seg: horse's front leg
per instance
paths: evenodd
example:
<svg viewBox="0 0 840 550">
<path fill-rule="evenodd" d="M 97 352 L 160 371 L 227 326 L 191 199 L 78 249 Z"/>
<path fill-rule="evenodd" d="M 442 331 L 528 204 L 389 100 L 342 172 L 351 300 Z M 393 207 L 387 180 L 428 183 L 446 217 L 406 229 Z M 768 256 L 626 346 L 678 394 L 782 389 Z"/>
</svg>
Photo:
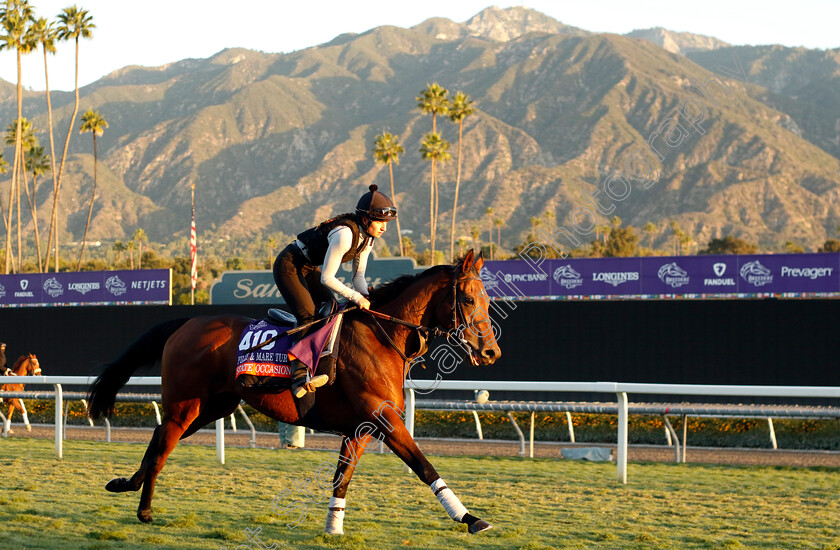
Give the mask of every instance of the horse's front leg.
<svg viewBox="0 0 840 550">
<path fill-rule="evenodd" d="M 345 513 L 345 498 L 350 481 L 360 458 L 366 449 L 367 444 L 371 438 L 370 432 L 351 437 L 343 437 L 339 459 L 333 480 L 333 493 L 330 499 L 325 528 L 325 534 L 344 534 L 343 527 L 343 521 Z"/>
<path fill-rule="evenodd" d="M 491 528 L 492 525 L 470 514 L 466 508 L 438 474 L 432 465 L 426 458 L 409 433 L 402 420 L 395 410 L 390 407 L 382 407 L 381 414 L 376 415 L 379 425 L 380 433 L 384 433 L 384 441 L 389 448 L 414 471 L 417 476 L 429 486 L 452 520 L 467 524 L 469 533 L 474 534 Z"/>
<path fill-rule="evenodd" d="M 32 430 L 24 403 L 22 400 L 18 399 L 17 403 L 19 404 L 19 409 L 21 412 L 24 423 L 27 431 L 31 431 Z"/>
</svg>

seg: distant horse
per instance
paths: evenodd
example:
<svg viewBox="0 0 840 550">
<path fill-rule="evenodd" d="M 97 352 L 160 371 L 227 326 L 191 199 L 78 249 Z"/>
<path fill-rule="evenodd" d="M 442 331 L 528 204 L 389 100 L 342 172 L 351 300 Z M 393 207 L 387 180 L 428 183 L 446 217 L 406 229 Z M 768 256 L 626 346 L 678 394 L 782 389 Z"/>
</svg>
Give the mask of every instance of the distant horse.
<svg viewBox="0 0 840 550">
<path fill-rule="evenodd" d="M 34 375 L 40 375 L 41 371 L 39 361 L 35 354 L 27 354 L 19 357 L 16 361 L 8 374 L 17 376 Z M 8 413 L 8 417 L 4 417 L 0 411 L 0 417 L 4 423 L 4 433 L 13 433 L 10 427 L 13 413 L 15 409 L 20 411 L 27 430 L 31 432 L 31 427 L 25 406 L 22 400 L 18 398 L 2 398 L 2 394 L 0 394 L 0 401 L 4 400 L 9 403 Z M 0 391 L 12 391 L 16 392 L 23 391 L 24 387 L 22 383 L 0 385 Z"/>
<path fill-rule="evenodd" d="M 448 331 L 449 341 L 466 349 L 473 365 L 491 364 L 501 355 L 490 320 L 487 295 L 479 275 L 484 259 L 470 251 L 463 260 L 451 265 L 433 267 L 415 276 L 403 276 L 371 292 L 371 301 L 376 311 L 423 327 L 419 329 L 390 322 L 379 323 L 371 314 L 358 310 L 344 314 L 335 383 L 317 389 L 312 406 L 300 414 L 297 402 L 288 390 L 274 394 L 258 388 L 245 388 L 233 380 L 239 336 L 252 319 L 230 315 L 176 320 L 157 325 L 138 338 L 119 358 L 109 364 L 90 389 L 89 414 L 95 418 L 113 412 L 116 393 L 139 367 L 161 361 L 163 420 L 155 431 L 138 471 L 130 478 L 115 478 L 106 485 L 107 491 L 118 492 L 142 490 L 137 515 L 142 522 L 152 522 L 151 505 L 155 481 L 168 456 L 178 442 L 214 420 L 230 415 L 242 400 L 275 420 L 343 434 L 339 461 L 331 484 L 328 480 L 325 489 L 332 490 L 325 531 L 332 534 L 342 534 L 346 492 L 357 463 L 372 438 L 380 439 L 430 487 L 452 520 L 466 524 L 471 534 L 490 528 L 490 524 L 470 514 L 424 456 L 405 427 L 401 415 L 405 408 L 403 389 L 408 369 L 407 357 L 417 350 L 419 334 L 439 327 Z"/>
</svg>

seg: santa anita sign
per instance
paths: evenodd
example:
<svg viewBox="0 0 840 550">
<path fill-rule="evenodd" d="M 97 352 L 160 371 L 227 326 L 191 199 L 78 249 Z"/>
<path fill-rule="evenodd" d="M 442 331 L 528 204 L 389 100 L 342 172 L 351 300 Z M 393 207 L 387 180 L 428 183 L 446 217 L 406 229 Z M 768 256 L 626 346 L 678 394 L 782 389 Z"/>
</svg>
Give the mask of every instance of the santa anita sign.
<svg viewBox="0 0 840 550">
<path fill-rule="evenodd" d="M 284 303 L 276 286 L 271 271 L 265 271 L 228 271 L 223 273 L 219 281 L 213 284 L 211 291 L 211 304 L 245 304 L 260 303 L 273 304 Z M 376 287 L 401 275 L 418 273 L 424 270 L 423 266 L 418 268 L 413 259 L 405 258 L 387 258 L 379 259 L 371 257 L 366 270 L 366 277 L 369 286 Z M 336 277 L 348 286 L 352 276 L 351 263 L 341 265 Z"/>
</svg>

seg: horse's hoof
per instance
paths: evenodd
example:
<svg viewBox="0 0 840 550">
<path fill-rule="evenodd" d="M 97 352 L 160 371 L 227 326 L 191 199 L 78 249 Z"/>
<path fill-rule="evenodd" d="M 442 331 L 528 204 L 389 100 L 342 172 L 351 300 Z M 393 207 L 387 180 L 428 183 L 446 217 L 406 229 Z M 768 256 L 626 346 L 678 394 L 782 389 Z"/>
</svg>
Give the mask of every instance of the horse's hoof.
<svg viewBox="0 0 840 550">
<path fill-rule="evenodd" d="M 140 521 L 144 523 L 151 523 L 153 520 L 150 508 L 147 510 L 138 510 L 137 516 Z"/>
<path fill-rule="evenodd" d="M 30 432 L 32 431 L 32 429 L 31 425 L 27 425 L 26 428 L 27 431 Z"/>
<path fill-rule="evenodd" d="M 475 519 L 477 520 L 470 524 L 469 523 L 468 530 L 470 534 L 475 534 L 492 528 L 493 526 L 485 521 L 480 519 Z"/>
<path fill-rule="evenodd" d="M 135 490 L 129 483 L 129 481 L 125 478 L 114 478 L 107 483 L 105 487 L 106 491 L 117 493 Z"/>
</svg>

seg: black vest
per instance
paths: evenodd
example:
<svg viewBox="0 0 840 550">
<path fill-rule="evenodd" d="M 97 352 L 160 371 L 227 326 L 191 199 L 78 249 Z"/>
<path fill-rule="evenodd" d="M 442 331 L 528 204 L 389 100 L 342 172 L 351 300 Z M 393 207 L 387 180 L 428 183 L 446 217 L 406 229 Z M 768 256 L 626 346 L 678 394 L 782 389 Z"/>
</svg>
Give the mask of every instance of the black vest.
<svg viewBox="0 0 840 550">
<path fill-rule="evenodd" d="M 319 266 L 323 264 L 329 246 L 328 237 L 330 232 L 335 228 L 342 225 L 350 228 L 352 232 L 352 241 L 353 245 L 344 255 L 341 260 L 341 264 L 356 259 L 370 240 L 367 236 L 360 245 L 356 247 L 361 229 L 354 214 L 342 214 L 326 221 L 297 235 L 297 239 L 305 245 L 308 258 L 313 265 Z"/>
</svg>

